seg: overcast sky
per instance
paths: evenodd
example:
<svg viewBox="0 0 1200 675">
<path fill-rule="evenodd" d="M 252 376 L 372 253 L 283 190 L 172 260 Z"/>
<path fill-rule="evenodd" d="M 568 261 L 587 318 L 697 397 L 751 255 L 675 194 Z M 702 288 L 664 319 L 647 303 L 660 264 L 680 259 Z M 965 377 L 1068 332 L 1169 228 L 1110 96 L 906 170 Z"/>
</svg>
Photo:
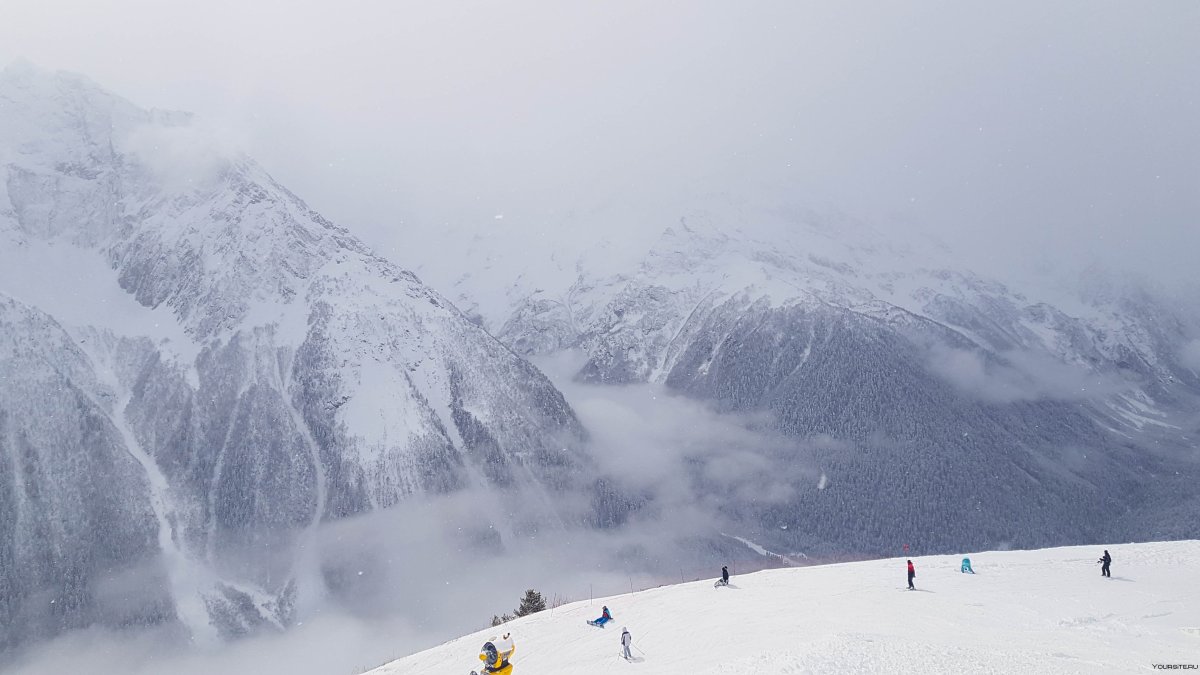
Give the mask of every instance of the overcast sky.
<svg viewBox="0 0 1200 675">
<path fill-rule="evenodd" d="M 1200 1 L 871 2 L 612 0 L 591 3 L 519 0 L 495 2 L 364 0 L 312 1 L 0 0 L 0 63 L 23 57 L 45 67 L 81 72 L 143 106 L 193 110 L 326 215 L 350 227 L 406 265 L 422 252 L 419 234 L 444 225 L 493 228 L 500 213 L 507 227 L 605 229 L 632 234 L 659 230 L 695 204 L 723 198 L 768 208 L 783 204 L 839 210 L 904 237 L 910 229 L 930 229 L 993 265 L 1098 260 L 1126 265 L 1165 280 L 1198 279 L 1200 240 Z"/>
</svg>

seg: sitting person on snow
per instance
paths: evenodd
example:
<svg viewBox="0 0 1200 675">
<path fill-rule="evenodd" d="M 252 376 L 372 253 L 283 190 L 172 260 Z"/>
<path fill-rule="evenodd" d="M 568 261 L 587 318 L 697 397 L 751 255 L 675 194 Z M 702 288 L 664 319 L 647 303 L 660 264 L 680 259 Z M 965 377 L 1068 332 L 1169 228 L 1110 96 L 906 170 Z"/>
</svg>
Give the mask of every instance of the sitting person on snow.
<svg viewBox="0 0 1200 675">
<path fill-rule="evenodd" d="M 964 557 L 962 561 L 961 569 L 961 573 L 969 573 L 974 574 L 971 563 L 969 558 Z"/>
<path fill-rule="evenodd" d="M 602 611 L 602 615 L 590 623 L 597 626 L 602 626 L 606 623 L 612 619 L 612 617 L 607 606 L 603 606 Z"/>
</svg>

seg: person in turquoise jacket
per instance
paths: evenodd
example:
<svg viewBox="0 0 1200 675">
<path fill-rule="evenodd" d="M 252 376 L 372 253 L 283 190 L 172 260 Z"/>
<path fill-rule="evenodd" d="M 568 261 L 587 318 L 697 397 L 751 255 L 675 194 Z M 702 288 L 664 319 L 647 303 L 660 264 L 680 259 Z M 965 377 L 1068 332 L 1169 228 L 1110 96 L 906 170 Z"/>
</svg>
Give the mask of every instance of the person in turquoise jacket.
<svg viewBox="0 0 1200 675">
<path fill-rule="evenodd" d="M 966 557 L 962 558 L 961 573 L 969 573 L 974 574 L 971 564 L 970 559 Z"/>
<path fill-rule="evenodd" d="M 588 620 L 587 623 L 594 626 L 601 627 L 605 627 L 605 624 L 613 618 L 608 609 L 607 606 L 603 606 L 602 611 L 602 615 L 598 618 L 594 620 Z"/>
</svg>

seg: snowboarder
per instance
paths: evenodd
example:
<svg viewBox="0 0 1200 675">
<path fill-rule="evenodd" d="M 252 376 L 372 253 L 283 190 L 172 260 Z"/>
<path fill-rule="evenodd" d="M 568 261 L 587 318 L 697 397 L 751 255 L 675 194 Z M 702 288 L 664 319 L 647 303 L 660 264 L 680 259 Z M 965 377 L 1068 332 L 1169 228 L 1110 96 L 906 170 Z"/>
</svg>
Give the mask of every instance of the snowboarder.
<svg viewBox="0 0 1200 675">
<path fill-rule="evenodd" d="M 974 574 L 971 564 L 970 559 L 966 557 L 962 559 L 961 573 L 969 573 Z"/>
<path fill-rule="evenodd" d="M 911 560 L 907 560 L 908 588 L 910 590 L 915 590 L 914 579 L 916 575 L 915 568 Z"/>
<path fill-rule="evenodd" d="M 1111 561 L 1111 557 L 1108 551 L 1104 549 L 1104 554 L 1098 561 L 1098 563 L 1102 564 L 1102 576 L 1111 578 L 1110 567 Z"/>
<path fill-rule="evenodd" d="M 602 615 L 598 618 L 594 620 L 589 620 L 587 623 L 594 626 L 605 628 L 605 624 L 612 619 L 612 617 L 607 606 L 603 606 L 602 611 Z"/>
<path fill-rule="evenodd" d="M 511 664 L 501 654 L 493 642 L 488 641 L 484 644 L 479 655 L 479 659 L 484 662 L 483 674 L 494 675 L 511 675 L 513 669 Z"/>
<path fill-rule="evenodd" d="M 621 643 L 623 647 L 623 657 L 627 660 L 632 660 L 632 655 L 630 649 L 632 640 L 631 635 L 626 627 L 623 627 L 623 631 L 621 637 Z"/>
<path fill-rule="evenodd" d="M 722 586 L 729 586 L 729 575 L 728 571 L 727 566 L 723 566 L 721 578 L 714 582 L 714 588 L 718 588 Z"/>
</svg>

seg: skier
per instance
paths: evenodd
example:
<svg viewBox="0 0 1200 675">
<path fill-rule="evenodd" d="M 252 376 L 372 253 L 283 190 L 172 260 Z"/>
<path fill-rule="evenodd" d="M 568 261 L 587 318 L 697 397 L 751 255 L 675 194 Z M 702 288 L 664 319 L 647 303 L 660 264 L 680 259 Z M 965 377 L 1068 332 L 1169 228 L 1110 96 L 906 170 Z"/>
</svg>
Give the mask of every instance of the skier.
<svg viewBox="0 0 1200 675">
<path fill-rule="evenodd" d="M 961 573 L 969 573 L 974 574 L 971 564 L 970 559 L 966 557 L 962 559 Z"/>
<path fill-rule="evenodd" d="M 621 643 L 623 647 L 623 655 L 626 660 L 632 660 L 632 655 L 630 649 L 632 639 L 631 635 L 626 627 L 623 627 L 623 631 L 621 637 Z"/>
<path fill-rule="evenodd" d="M 513 668 L 506 658 L 503 657 L 495 645 L 489 641 L 484 644 L 479 655 L 479 659 L 484 662 L 483 674 L 494 675 L 511 675 Z"/>
<path fill-rule="evenodd" d="M 502 638 L 497 645 L 497 648 L 503 660 L 507 661 L 511 660 L 515 647 L 514 643 L 509 632 L 505 632 Z"/>
<path fill-rule="evenodd" d="M 612 617 L 607 606 L 603 606 L 602 611 L 602 615 L 598 618 L 594 620 L 589 620 L 587 623 L 594 626 L 601 627 L 605 627 L 605 624 L 612 619 Z"/>
<path fill-rule="evenodd" d="M 1102 564 L 1102 576 L 1111 578 L 1110 568 L 1111 558 L 1108 551 L 1104 549 L 1104 554 L 1097 562 Z"/>
<path fill-rule="evenodd" d="M 915 587 L 913 581 L 916 575 L 915 569 L 912 560 L 907 560 L 908 584 L 908 590 L 915 590 Z"/>
</svg>

